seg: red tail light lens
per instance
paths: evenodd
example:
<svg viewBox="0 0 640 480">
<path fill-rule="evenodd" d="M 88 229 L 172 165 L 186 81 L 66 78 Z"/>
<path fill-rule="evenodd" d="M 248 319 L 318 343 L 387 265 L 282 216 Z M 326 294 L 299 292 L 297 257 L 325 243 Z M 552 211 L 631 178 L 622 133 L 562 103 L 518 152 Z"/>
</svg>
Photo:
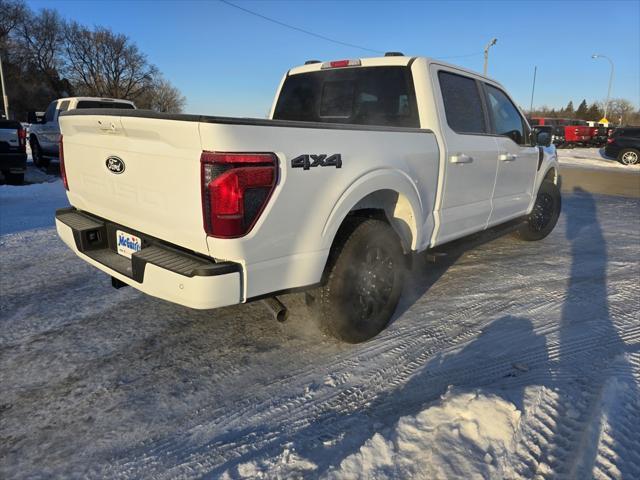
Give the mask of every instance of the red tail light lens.
<svg viewBox="0 0 640 480">
<path fill-rule="evenodd" d="M 59 160 L 61 177 L 63 182 L 64 187 L 68 192 L 69 188 L 67 177 L 66 173 L 64 161 L 63 140 L 63 137 L 64 136 L 60 135 L 59 144 Z"/>
<path fill-rule="evenodd" d="M 614 138 L 613 137 L 609 137 L 608 139 L 607 137 L 607 143 L 609 143 L 609 144 L 614 142 Z"/>
<path fill-rule="evenodd" d="M 271 153 L 221 153 L 204 151 L 201 156 L 202 203 L 204 229 L 208 235 L 219 238 L 236 238 L 245 235 L 252 229 L 268 202 L 277 182 L 277 157 Z"/>
<path fill-rule="evenodd" d="M 26 131 L 24 128 L 20 127 L 17 131 L 19 146 L 23 148 L 23 149 L 26 148 Z"/>
</svg>

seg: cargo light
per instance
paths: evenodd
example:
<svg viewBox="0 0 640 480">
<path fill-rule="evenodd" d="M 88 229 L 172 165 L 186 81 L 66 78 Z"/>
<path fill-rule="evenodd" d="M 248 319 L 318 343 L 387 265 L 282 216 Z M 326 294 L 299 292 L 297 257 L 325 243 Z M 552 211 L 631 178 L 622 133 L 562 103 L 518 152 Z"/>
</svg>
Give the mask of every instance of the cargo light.
<svg viewBox="0 0 640 480">
<path fill-rule="evenodd" d="M 342 60 L 326 62 L 322 63 L 321 69 L 338 68 L 350 67 L 355 66 L 361 66 L 361 62 L 358 58 L 354 60 Z"/>
<path fill-rule="evenodd" d="M 267 204 L 275 188 L 277 180 L 277 156 L 272 153 L 225 153 L 204 151 L 201 155 L 201 168 L 203 223 L 205 231 L 208 235 L 218 238 L 236 238 L 246 235 L 254 226 Z"/>
<path fill-rule="evenodd" d="M 63 141 L 63 137 L 64 136 L 60 135 L 59 144 L 59 161 L 61 177 L 63 182 L 64 188 L 69 192 L 69 187 L 66 172 L 64 160 Z"/>
</svg>

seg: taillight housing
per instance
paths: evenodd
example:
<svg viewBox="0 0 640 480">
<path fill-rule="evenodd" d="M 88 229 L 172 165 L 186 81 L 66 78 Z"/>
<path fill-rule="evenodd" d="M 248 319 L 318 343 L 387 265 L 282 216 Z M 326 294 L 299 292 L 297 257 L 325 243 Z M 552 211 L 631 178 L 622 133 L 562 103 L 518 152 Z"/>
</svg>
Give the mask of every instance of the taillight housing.
<svg viewBox="0 0 640 480">
<path fill-rule="evenodd" d="M 276 155 L 272 153 L 229 153 L 204 151 L 201 155 L 201 177 L 203 220 L 204 229 L 209 236 L 220 238 L 235 238 L 243 236 L 250 232 L 266 206 L 275 188 L 278 174 L 278 163 Z"/>
<path fill-rule="evenodd" d="M 21 125 L 17 132 L 19 147 L 24 151 L 26 148 L 26 131 Z"/>
<path fill-rule="evenodd" d="M 64 187 L 68 192 L 69 188 L 66 172 L 64 160 L 63 139 L 63 135 L 60 135 L 59 142 L 59 161 L 61 177 L 63 182 Z"/>
<path fill-rule="evenodd" d="M 607 139 L 607 143 L 610 144 L 614 142 L 614 138 L 612 137 L 608 137 Z"/>
</svg>

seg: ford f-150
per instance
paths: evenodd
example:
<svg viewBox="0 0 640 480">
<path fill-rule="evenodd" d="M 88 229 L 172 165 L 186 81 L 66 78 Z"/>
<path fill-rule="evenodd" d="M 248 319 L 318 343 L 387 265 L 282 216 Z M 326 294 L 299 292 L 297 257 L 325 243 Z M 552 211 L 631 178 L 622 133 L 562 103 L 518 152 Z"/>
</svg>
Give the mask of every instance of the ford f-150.
<svg viewBox="0 0 640 480">
<path fill-rule="evenodd" d="M 407 256 L 513 220 L 519 224 L 516 235 L 525 240 L 541 240 L 553 230 L 561 209 L 557 157 L 548 132 L 532 131 L 519 108 L 499 83 L 482 75 L 429 58 L 397 56 L 316 62 L 293 68 L 283 76 L 268 119 L 235 118 L 161 113 L 139 110 L 72 110 L 61 115 L 61 171 L 71 207 L 56 212 L 57 234 L 79 257 L 111 276 L 114 286 L 130 285 L 152 296 L 197 309 L 210 309 L 264 298 L 277 303 L 276 295 L 302 289 L 321 330 L 346 342 L 361 342 L 374 336 L 387 326 L 401 295 Z"/>
</svg>

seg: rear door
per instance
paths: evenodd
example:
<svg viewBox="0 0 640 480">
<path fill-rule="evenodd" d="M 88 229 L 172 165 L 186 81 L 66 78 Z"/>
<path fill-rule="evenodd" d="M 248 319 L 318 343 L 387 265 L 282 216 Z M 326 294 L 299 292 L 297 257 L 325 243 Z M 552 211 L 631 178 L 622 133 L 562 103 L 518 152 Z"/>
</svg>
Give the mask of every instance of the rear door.
<svg viewBox="0 0 640 480">
<path fill-rule="evenodd" d="M 495 86 L 483 82 L 492 131 L 498 146 L 497 157 L 497 175 L 493 197 L 493 207 L 489 225 L 494 225 L 526 213 L 531 201 L 539 154 L 537 147 L 530 145 L 529 141 L 530 137 L 526 122 L 514 104 L 505 92 Z"/>
<path fill-rule="evenodd" d="M 484 102 L 480 83 L 476 79 L 444 66 L 433 65 L 434 87 L 441 93 L 436 96 L 442 129 L 445 158 L 444 178 L 440 206 L 440 224 L 435 244 L 439 244 L 485 228 L 491 214 L 492 196 L 497 170 L 497 148 L 495 139 L 490 133 L 489 121 Z"/>
</svg>

